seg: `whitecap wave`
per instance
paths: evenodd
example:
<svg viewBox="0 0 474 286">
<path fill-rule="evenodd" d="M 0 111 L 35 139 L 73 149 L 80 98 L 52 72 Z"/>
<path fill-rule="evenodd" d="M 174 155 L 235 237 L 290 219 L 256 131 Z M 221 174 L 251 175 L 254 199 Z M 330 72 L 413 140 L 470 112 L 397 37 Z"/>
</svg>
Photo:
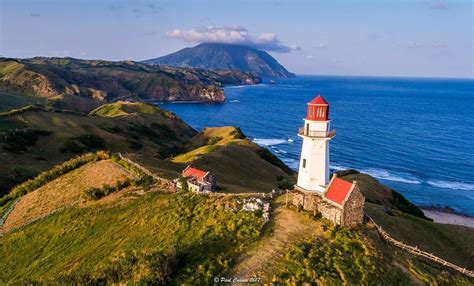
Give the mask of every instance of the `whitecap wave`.
<svg viewBox="0 0 474 286">
<path fill-rule="evenodd" d="M 294 140 L 290 138 L 289 137 L 287 141 L 291 143 L 295 141 Z"/>
<path fill-rule="evenodd" d="M 429 185 L 440 188 L 458 190 L 464 190 L 473 191 L 474 189 L 474 184 L 462 182 L 445 181 L 439 180 L 428 180 L 427 183 Z"/>
<path fill-rule="evenodd" d="M 408 174 L 406 174 L 392 173 L 386 170 L 370 168 L 371 169 L 367 169 L 361 170 L 362 173 L 366 173 L 376 178 L 385 180 L 398 182 L 410 184 L 419 184 L 423 183 L 419 180 Z"/>
<path fill-rule="evenodd" d="M 232 100 L 228 102 L 234 103 L 238 103 L 241 101 L 239 100 Z"/>
<path fill-rule="evenodd" d="M 330 167 L 330 169 L 337 171 L 346 170 L 351 168 L 340 165 L 336 164 L 331 164 Z"/>
<path fill-rule="evenodd" d="M 297 170 L 299 166 L 299 161 L 294 159 L 288 158 L 282 158 L 281 160 L 289 167 L 294 170 Z"/>
<path fill-rule="evenodd" d="M 287 141 L 282 139 L 261 138 L 254 138 L 252 141 L 257 144 L 263 146 L 271 146 L 283 144 L 287 143 Z"/>
<path fill-rule="evenodd" d="M 241 88 L 245 87 L 247 85 L 235 85 L 233 86 L 227 86 L 226 88 L 232 89 Z"/>
</svg>

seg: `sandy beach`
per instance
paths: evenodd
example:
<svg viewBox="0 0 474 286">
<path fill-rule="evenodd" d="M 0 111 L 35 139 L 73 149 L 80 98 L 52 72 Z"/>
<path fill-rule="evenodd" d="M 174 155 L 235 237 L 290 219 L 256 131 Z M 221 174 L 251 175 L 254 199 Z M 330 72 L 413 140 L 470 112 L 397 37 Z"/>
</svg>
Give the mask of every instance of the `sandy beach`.
<svg viewBox="0 0 474 286">
<path fill-rule="evenodd" d="M 446 210 L 426 209 L 422 209 L 422 210 L 427 217 L 431 218 L 434 222 L 438 223 L 447 224 L 452 224 L 464 226 L 474 228 L 474 218 L 461 215 L 450 212 L 444 211 Z"/>
</svg>

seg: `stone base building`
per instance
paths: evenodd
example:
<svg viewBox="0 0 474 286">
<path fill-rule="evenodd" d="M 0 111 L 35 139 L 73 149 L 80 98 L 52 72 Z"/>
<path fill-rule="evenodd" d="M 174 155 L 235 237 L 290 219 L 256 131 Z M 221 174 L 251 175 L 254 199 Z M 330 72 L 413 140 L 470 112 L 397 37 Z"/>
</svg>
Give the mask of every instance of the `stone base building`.
<svg viewBox="0 0 474 286">
<path fill-rule="evenodd" d="M 194 168 L 188 165 L 182 172 L 182 176 L 186 179 L 187 184 L 190 191 L 198 193 L 208 193 L 214 191 L 217 187 L 216 179 L 214 174 L 210 172 Z M 182 188 L 180 181 L 177 179 L 175 180 L 177 188 Z"/>
<path fill-rule="evenodd" d="M 350 226 L 362 223 L 364 214 L 363 210 L 365 199 L 361 193 L 357 184 L 356 181 L 350 183 L 344 180 L 339 179 L 334 174 L 332 178 L 324 192 L 303 190 L 301 187 L 296 186 L 292 193 L 292 201 L 293 205 L 302 207 L 302 209 L 316 213 L 320 213 L 325 218 L 336 224 L 344 226 Z"/>
</svg>

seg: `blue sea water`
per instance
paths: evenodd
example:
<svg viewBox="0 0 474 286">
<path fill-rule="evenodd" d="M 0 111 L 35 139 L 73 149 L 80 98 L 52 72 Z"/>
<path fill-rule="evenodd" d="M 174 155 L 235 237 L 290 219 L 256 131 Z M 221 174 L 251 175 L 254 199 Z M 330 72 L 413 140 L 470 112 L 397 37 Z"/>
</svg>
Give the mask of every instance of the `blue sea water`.
<svg viewBox="0 0 474 286">
<path fill-rule="evenodd" d="M 252 86 L 233 86 L 224 88 L 227 99 L 225 104 L 162 104 L 163 108 L 173 111 L 198 130 L 208 126 L 218 126 L 233 125 L 241 127 L 244 133 L 255 142 L 268 148 L 294 170 L 298 165 L 302 140 L 296 135 L 298 127 L 302 127 L 306 111 L 306 103 L 320 93 L 330 102 L 331 126 L 337 130 L 337 134 L 330 144 L 330 161 L 332 170 L 352 168 L 371 175 L 403 194 L 411 201 L 420 206 L 447 206 L 474 217 L 474 80 L 355 77 L 301 76 L 295 78 L 281 80 L 276 84 L 263 84 Z"/>
</svg>

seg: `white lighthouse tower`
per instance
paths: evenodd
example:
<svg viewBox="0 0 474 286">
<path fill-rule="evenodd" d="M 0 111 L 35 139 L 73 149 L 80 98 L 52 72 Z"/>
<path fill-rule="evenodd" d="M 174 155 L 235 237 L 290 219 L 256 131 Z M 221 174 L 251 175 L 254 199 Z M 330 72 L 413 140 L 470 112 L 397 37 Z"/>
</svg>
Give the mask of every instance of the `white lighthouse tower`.
<svg viewBox="0 0 474 286">
<path fill-rule="evenodd" d="M 303 142 L 299 168 L 298 178 L 296 188 L 306 191 L 315 191 L 324 193 L 329 182 L 329 142 L 335 135 L 335 130 L 330 130 L 329 107 L 329 103 L 321 96 L 319 95 L 308 103 L 307 115 L 304 121 L 304 127 L 299 129 L 298 135 L 303 138 Z"/>
</svg>

